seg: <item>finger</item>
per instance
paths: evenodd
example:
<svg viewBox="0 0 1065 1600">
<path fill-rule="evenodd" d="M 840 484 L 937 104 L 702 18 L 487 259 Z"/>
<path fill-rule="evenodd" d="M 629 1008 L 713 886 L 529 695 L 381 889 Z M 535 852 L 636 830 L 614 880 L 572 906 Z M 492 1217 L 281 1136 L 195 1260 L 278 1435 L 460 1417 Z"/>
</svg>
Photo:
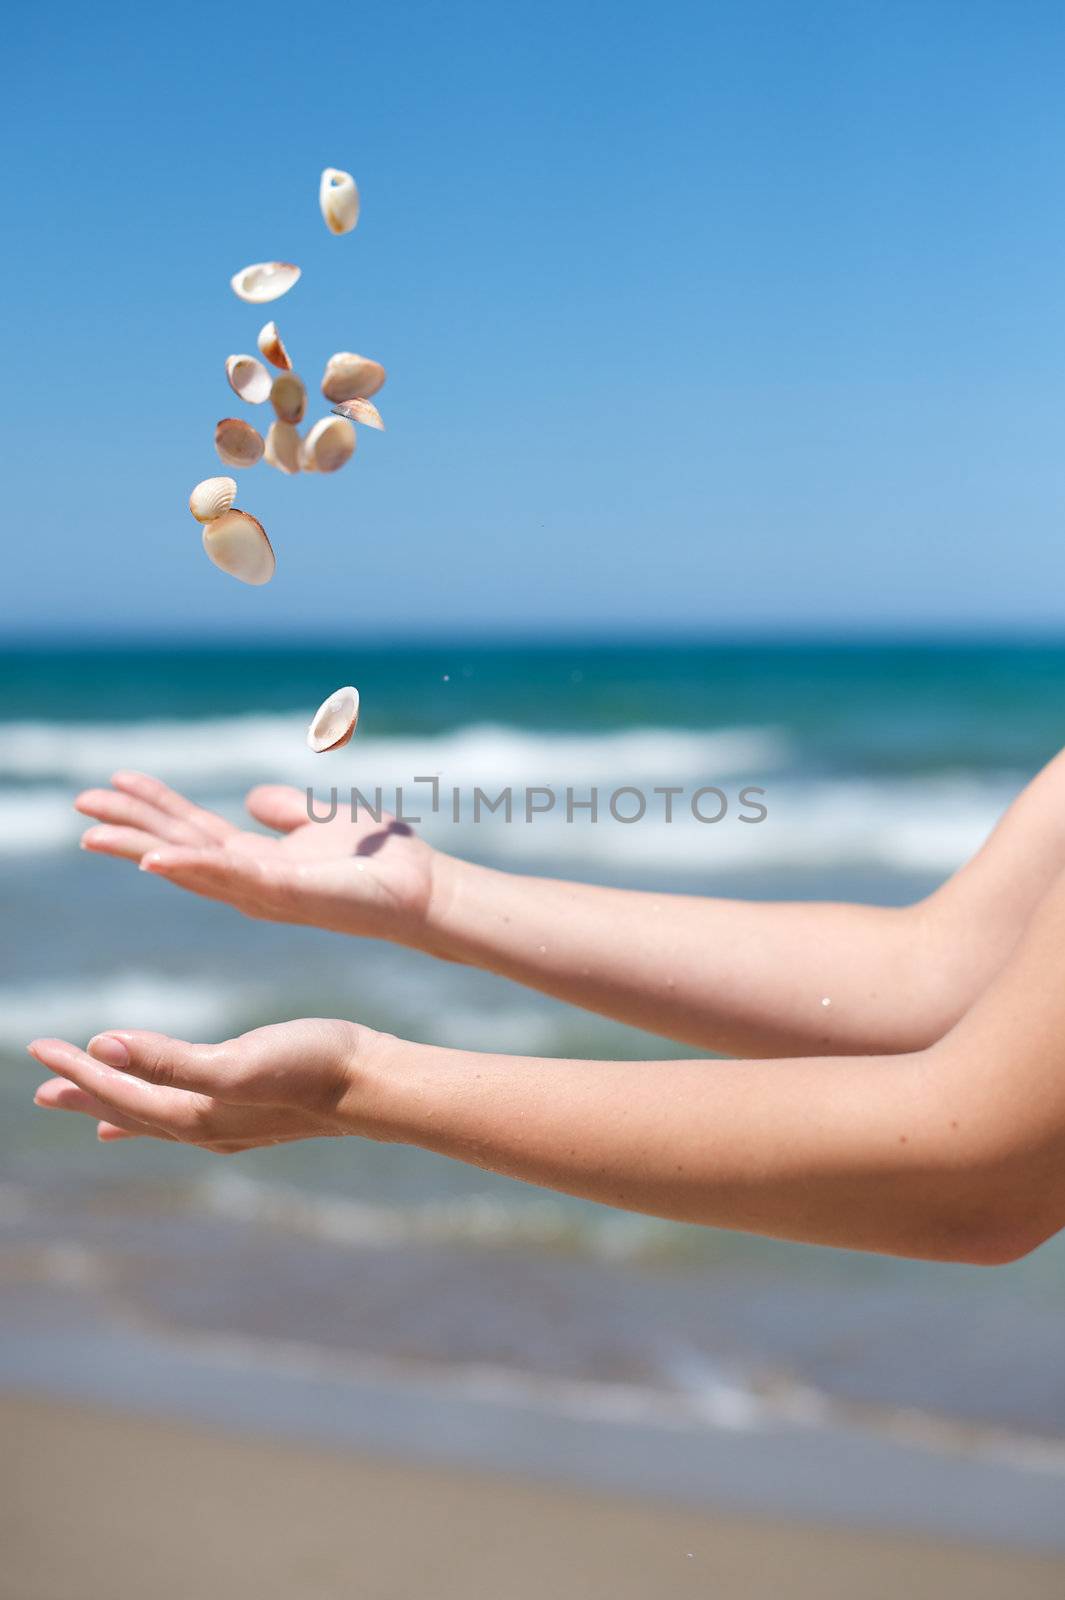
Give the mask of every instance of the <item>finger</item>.
<svg viewBox="0 0 1065 1600">
<path fill-rule="evenodd" d="M 111 1120 L 130 1136 L 145 1135 L 153 1131 L 147 1125 L 120 1116 L 91 1094 L 63 1078 L 53 1076 L 39 1086 L 34 1096 L 34 1104 L 45 1109 L 54 1109 L 78 1113 L 97 1119 Z M 160 1132 L 157 1137 L 170 1140 L 171 1136 Z"/>
<path fill-rule="evenodd" d="M 202 1147 L 218 1154 L 235 1154 L 254 1149 L 274 1146 L 302 1139 L 303 1135 L 275 1137 L 261 1137 L 257 1139 L 216 1141 Z M 145 1128 L 141 1131 L 132 1131 L 132 1123 L 128 1129 L 104 1120 L 97 1125 L 97 1138 L 102 1142 L 113 1142 L 144 1137 L 166 1140 L 168 1136 L 157 1131 Z"/>
<path fill-rule="evenodd" d="M 246 808 L 252 817 L 275 830 L 286 833 L 306 824 L 309 820 L 306 793 L 290 786 L 276 785 L 263 785 L 253 788 L 247 795 L 245 801 Z"/>
<path fill-rule="evenodd" d="M 105 1065 L 66 1041 L 55 1039 L 40 1039 L 32 1042 L 28 1048 L 31 1055 L 49 1070 L 67 1079 L 100 1102 L 108 1119 L 120 1124 L 126 1119 L 145 1124 L 153 1130 L 161 1129 L 186 1142 L 239 1131 L 231 1128 L 215 1130 L 210 1126 L 212 1106 L 202 1096 L 162 1088 Z"/>
<path fill-rule="evenodd" d="M 112 775 L 111 783 L 117 790 L 145 801 L 167 814 L 195 827 L 220 844 L 238 830 L 218 814 L 195 804 L 153 776 L 122 768 Z"/>
<path fill-rule="evenodd" d="M 104 1143 L 141 1138 L 156 1138 L 166 1141 L 169 1136 L 153 1130 L 131 1131 L 102 1119 L 97 1126 L 97 1139 Z M 252 1143 L 244 1143 L 233 1141 L 221 1141 L 200 1145 L 201 1148 L 216 1154 L 235 1154 L 257 1146 Z"/>
<path fill-rule="evenodd" d="M 122 826 L 132 826 L 153 834 L 173 844 L 201 847 L 212 841 L 203 830 L 182 819 L 176 818 L 157 807 L 137 797 L 112 789 L 90 789 L 79 795 L 74 802 L 75 809 L 102 822 Z"/>
<path fill-rule="evenodd" d="M 151 1031 L 115 1029 L 97 1035 L 89 1041 L 86 1052 L 92 1059 L 164 1090 L 179 1091 L 217 1101 L 217 1119 L 226 1124 L 218 1136 L 253 1139 L 261 1133 L 273 1132 L 279 1118 L 275 1099 L 278 1062 L 290 1060 L 290 1055 L 270 1042 L 277 1029 L 263 1029 L 220 1044 L 195 1044 Z"/>
<path fill-rule="evenodd" d="M 102 1032 L 89 1041 L 86 1052 L 95 1061 L 161 1089 L 178 1090 L 225 1099 L 234 1092 L 237 1076 L 233 1063 L 233 1051 L 222 1045 L 195 1044 L 151 1031 L 118 1029 Z"/>
<path fill-rule="evenodd" d="M 235 904 L 252 915 L 274 916 L 284 902 L 285 884 L 280 864 L 269 863 L 240 851 L 223 849 L 193 850 L 167 846 L 148 852 L 141 860 L 142 870 L 161 876 L 184 888 L 209 898 Z"/>
<path fill-rule="evenodd" d="M 321 1098 L 322 1111 L 306 1107 L 299 1112 L 286 1099 L 284 1081 L 294 1062 L 289 1030 L 282 1026 L 262 1028 L 219 1044 L 195 1044 L 146 1030 L 109 1029 L 90 1040 L 85 1054 L 124 1075 L 131 1075 L 160 1093 L 176 1093 L 205 1103 L 209 1109 L 210 1134 L 196 1141 L 227 1139 L 257 1143 L 325 1135 L 333 1130 L 328 1114 L 342 1091 L 348 1026 L 316 1019 L 303 1025 L 319 1029 L 317 1046 L 306 1041 L 303 1048 L 313 1050 L 318 1064 L 315 1099 Z M 147 1119 L 157 1126 L 164 1120 L 153 1115 Z"/>
<path fill-rule="evenodd" d="M 89 829 L 81 836 L 80 848 L 92 853 L 98 853 L 139 862 L 146 853 L 166 847 L 168 842 L 138 829 L 100 825 Z"/>
</svg>

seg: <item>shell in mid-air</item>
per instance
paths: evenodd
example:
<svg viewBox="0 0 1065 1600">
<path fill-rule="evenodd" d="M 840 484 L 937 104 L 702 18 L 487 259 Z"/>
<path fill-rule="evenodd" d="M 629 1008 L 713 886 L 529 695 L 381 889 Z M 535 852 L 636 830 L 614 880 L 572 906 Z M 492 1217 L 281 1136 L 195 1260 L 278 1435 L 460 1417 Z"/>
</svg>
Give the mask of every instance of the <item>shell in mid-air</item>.
<svg viewBox="0 0 1065 1600">
<path fill-rule="evenodd" d="M 328 228 L 335 235 L 343 235 L 353 230 L 359 219 L 360 203 L 357 186 L 351 174 L 339 169 L 328 167 L 321 174 L 319 200 L 323 217 Z"/>
<path fill-rule="evenodd" d="M 238 271 L 230 280 L 234 293 L 247 303 L 265 303 L 276 299 L 289 291 L 301 276 L 301 269 L 292 263 L 276 262 L 254 263 Z"/>
<path fill-rule="evenodd" d="M 306 738 L 307 746 L 316 753 L 324 753 L 340 748 L 348 743 L 356 730 L 359 714 L 360 697 L 357 689 L 349 685 L 338 689 L 325 700 L 316 713 L 309 726 Z"/>
<path fill-rule="evenodd" d="M 206 554 L 219 569 L 247 584 L 260 586 L 270 581 L 276 569 L 275 555 L 265 531 L 256 518 L 238 509 L 230 509 L 204 526 L 203 543 Z"/>
</svg>

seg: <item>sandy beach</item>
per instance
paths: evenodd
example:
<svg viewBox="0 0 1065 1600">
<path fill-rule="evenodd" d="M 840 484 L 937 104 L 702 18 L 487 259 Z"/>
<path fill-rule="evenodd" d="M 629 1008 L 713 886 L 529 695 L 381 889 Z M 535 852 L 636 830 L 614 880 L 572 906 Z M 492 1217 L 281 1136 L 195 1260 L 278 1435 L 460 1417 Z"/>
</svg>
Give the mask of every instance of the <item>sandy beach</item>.
<svg viewBox="0 0 1065 1600">
<path fill-rule="evenodd" d="M 4 1558 L 0 1592 L 11 1600 L 119 1600 L 131 1596 L 178 1600 L 224 1593 L 228 1600 L 350 1600 L 468 1600 L 481 1596 L 542 1600 L 542 1596 L 610 1595 L 613 1600 L 643 1600 L 656 1591 L 674 1600 L 717 1595 L 769 1600 L 783 1593 L 829 1600 L 964 1596 L 966 1600 L 1051 1600 L 1065 1590 L 1065 1560 L 927 1540 L 848 1532 L 673 1509 L 468 1473 L 430 1470 L 295 1445 L 258 1442 L 190 1426 L 19 1395 L 0 1401 L 0 1427 L 6 1446 L 0 1525 Z"/>
</svg>

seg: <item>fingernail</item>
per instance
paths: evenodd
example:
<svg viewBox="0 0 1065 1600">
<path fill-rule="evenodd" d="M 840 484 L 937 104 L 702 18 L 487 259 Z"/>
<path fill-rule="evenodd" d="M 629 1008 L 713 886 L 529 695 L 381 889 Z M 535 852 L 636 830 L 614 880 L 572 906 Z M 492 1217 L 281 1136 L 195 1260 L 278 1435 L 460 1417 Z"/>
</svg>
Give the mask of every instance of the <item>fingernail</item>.
<svg viewBox="0 0 1065 1600">
<path fill-rule="evenodd" d="M 129 1065 L 129 1053 L 124 1043 L 113 1036 L 105 1034 L 94 1037 L 88 1044 L 88 1052 L 95 1059 L 114 1068 L 122 1069 Z"/>
<path fill-rule="evenodd" d="M 160 853 L 156 852 L 150 852 L 140 859 L 139 870 L 147 872 L 154 872 L 160 869 L 162 859 Z"/>
</svg>

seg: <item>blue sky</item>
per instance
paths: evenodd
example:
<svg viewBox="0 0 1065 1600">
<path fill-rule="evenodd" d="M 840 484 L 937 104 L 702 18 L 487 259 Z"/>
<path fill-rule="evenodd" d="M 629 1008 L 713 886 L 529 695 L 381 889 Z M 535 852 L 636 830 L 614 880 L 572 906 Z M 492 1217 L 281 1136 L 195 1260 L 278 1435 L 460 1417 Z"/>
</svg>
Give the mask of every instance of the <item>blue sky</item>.
<svg viewBox="0 0 1065 1600">
<path fill-rule="evenodd" d="M 5 310 L 6 569 L 0 624 L 8 633 L 123 635 L 191 631 L 243 637 L 327 633 L 789 629 L 1059 627 L 1065 618 L 1065 138 L 1065 11 L 1057 4 L 930 0 L 703 3 L 421 3 L 315 6 L 25 7 L 6 21 Z M 207 565 L 185 502 L 193 482 L 215 471 L 213 423 L 240 408 L 224 382 L 224 356 L 248 349 L 271 310 L 312 392 L 333 349 L 355 349 L 386 362 L 385 435 L 362 433 L 356 461 L 335 477 L 286 480 L 264 466 L 241 474 L 238 502 L 265 522 L 279 555 L 278 576 L 266 590 L 245 589 Z M 300 262 L 303 281 L 268 311 L 240 304 L 227 285 L 238 266 L 272 256 Z M 364 197 L 359 230 L 339 241 L 326 234 L 316 202 L 324 164 L 353 169 Z"/>
</svg>

